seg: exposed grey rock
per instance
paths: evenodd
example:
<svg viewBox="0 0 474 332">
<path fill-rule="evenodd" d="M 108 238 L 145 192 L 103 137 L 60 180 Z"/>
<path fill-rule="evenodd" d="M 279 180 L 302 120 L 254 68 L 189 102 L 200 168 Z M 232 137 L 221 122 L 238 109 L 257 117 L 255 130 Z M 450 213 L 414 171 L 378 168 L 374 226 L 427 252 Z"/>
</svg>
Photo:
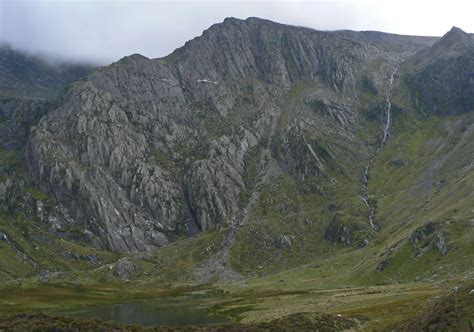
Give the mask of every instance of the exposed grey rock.
<svg viewBox="0 0 474 332">
<path fill-rule="evenodd" d="M 293 236 L 289 235 L 280 234 L 275 240 L 275 243 L 278 248 L 283 249 L 290 249 L 293 245 Z"/>
<path fill-rule="evenodd" d="M 96 265 L 100 263 L 100 259 L 95 255 L 89 255 L 79 254 L 74 252 L 70 252 L 68 251 L 63 253 L 64 257 L 69 259 L 76 260 L 80 260 L 85 261 L 91 264 Z"/>
<path fill-rule="evenodd" d="M 26 195 L 25 192 L 26 184 L 24 179 L 20 179 L 11 177 L 5 177 L 0 184 L 0 202 L 2 207 L 5 212 L 10 213 L 14 213 L 20 211 L 31 212 L 32 206 L 31 196 Z"/>
<path fill-rule="evenodd" d="M 441 233 L 437 233 L 434 240 L 434 245 L 437 249 L 443 256 L 447 254 L 448 252 L 448 248 L 446 242 L 445 236 L 440 232 Z"/>
<path fill-rule="evenodd" d="M 431 47 L 416 54 L 409 64 L 411 67 L 410 73 L 407 77 L 407 81 L 411 84 L 411 88 L 416 91 L 420 101 L 426 108 L 439 114 L 456 114 L 474 111 L 474 86 L 473 82 L 474 78 L 473 74 L 474 70 L 474 38 L 469 34 L 456 27 L 454 27 Z"/>
<path fill-rule="evenodd" d="M 140 269 L 139 266 L 128 260 L 124 258 L 125 259 L 121 259 L 115 263 L 113 270 L 113 274 L 123 280 L 129 280 L 135 275 L 139 272 Z"/>
<path fill-rule="evenodd" d="M 448 253 L 449 247 L 447 243 L 446 235 L 439 228 L 439 224 L 433 223 L 428 223 L 416 229 L 411 236 L 411 240 L 417 251 L 417 255 L 421 255 L 427 250 L 433 249 L 437 250 L 440 254 L 444 256 Z"/>
<path fill-rule="evenodd" d="M 413 233 L 411 237 L 411 241 L 415 244 L 420 242 L 424 240 L 434 233 L 438 228 L 438 224 L 430 222 L 416 229 Z"/>
<path fill-rule="evenodd" d="M 402 36 L 401 35 L 385 33 L 377 31 L 359 31 L 341 30 L 334 32 L 348 38 L 350 38 L 356 41 L 374 46 L 381 50 L 398 52 L 402 53 L 407 52 L 415 52 L 419 50 L 430 46 L 440 39 L 439 37 Z"/>
<path fill-rule="evenodd" d="M 389 268 L 390 263 L 390 260 L 389 259 L 385 259 L 379 263 L 376 268 L 377 271 L 384 271 L 388 266 Z"/>
<path fill-rule="evenodd" d="M 7 198 L 7 192 L 8 188 L 10 185 L 10 180 L 8 179 L 4 180 L 6 181 L 0 182 L 0 202 L 5 202 Z"/>
<path fill-rule="evenodd" d="M 373 231 L 397 218 L 383 207 L 375 220 L 377 200 L 386 206 L 389 193 L 378 188 L 369 196 L 369 161 L 381 148 L 372 132 L 378 124 L 388 132 L 391 119 L 381 101 L 386 94 L 389 105 L 395 67 L 414 52 L 431 45 L 437 38 L 406 37 L 373 32 L 323 32 L 251 18 L 247 20 L 229 19 L 212 27 L 165 58 L 151 59 L 135 54 L 95 71 L 69 87 L 56 103 L 44 99 L 45 94 L 57 96 L 67 80 L 45 82 L 38 91 L 41 98 L 20 98 L 17 94 L 0 99 L 0 146 L 22 158 L 27 138 L 26 154 L 31 183 L 20 165 L 0 165 L 0 205 L 5 212 L 34 218 L 51 233 L 66 239 L 110 250 L 143 252 L 108 266 L 117 277 L 127 281 L 140 274 L 140 266 L 132 262 L 141 259 L 156 264 L 150 251 L 183 236 L 224 227 L 224 239 L 218 248 L 205 247 L 205 256 L 192 271 L 195 282 L 240 280 L 244 278 L 229 265 L 232 246 L 242 236 L 272 253 L 270 258 L 290 264 L 284 251 L 295 249 L 303 255 L 313 250 L 310 242 L 321 237 L 335 245 L 365 247 L 376 235 L 367 224 L 366 213 Z M 433 46 L 416 54 L 393 85 L 403 93 L 412 91 L 416 111 L 433 110 L 438 114 L 468 112 L 471 108 L 472 76 L 472 47 L 469 35 L 455 29 Z M 445 256 L 452 247 L 442 224 L 429 223 L 416 230 L 409 239 L 417 257 L 433 249 Z M 432 174 L 449 171 L 442 167 L 460 144 L 469 144 L 474 128 L 463 119 L 445 128 L 447 132 L 462 131 L 463 135 L 450 152 L 429 167 L 427 176 L 417 181 L 432 195 L 431 189 L 441 190 L 448 182 Z M 418 162 L 399 155 L 373 163 L 375 167 L 391 167 L 401 170 Z M 96 256 L 64 251 L 64 258 L 97 264 Z M 259 275 L 271 272 L 276 266 L 259 260 L 255 266 Z M 22 257 L 24 253 L 15 240 L 0 234 L 0 238 Z M 384 252 L 376 269 L 382 271 L 390 265 L 390 253 Z M 459 161 L 465 171 L 473 166 L 468 152 Z M 25 239 L 47 243 L 55 238 L 25 235 Z M 393 120 L 407 110 L 393 105 Z M 271 227 L 257 237 L 260 222 Z M 12 84 L 18 92 L 27 85 L 17 80 Z M 240 226 L 255 222 L 249 235 Z M 394 136 L 405 125 L 408 121 L 392 128 Z M 24 79 L 38 85 L 36 78 L 26 74 Z M 0 74 L 0 91 L 6 76 Z M 39 187 L 47 199 L 31 186 Z M 387 82 L 391 73 L 390 87 L 387 93 Z M 418 185 L 409 190 L 420 191 Z"/>
<path fill-rule="evenodd" d="M 165 58 L 152 60 L 135 53 L 109 66 L 98 69 L 81 81 L 71 85 L 58 107 L 42 119 L 32 131 L 27 150 L 29 171 L 36 185 L 57 199 L 70 218 L 54 221 L 60 229 L 63 222 L 91 232 L 90 243 L 98 247 L 121 251 L 136 251 L 149 250 L 166 244 L 177 236 L 238 224 L 246 219 L 258 199 L 260 188 L 276 174 L 287 172 L 300 181 L 310 177 L 324 177 L 327 173 L 360 157 L 356 147 L 360 146 L 357 130 L 358 87 L 363 79 L 369 81 L 373 94 L 383 88 L 385 75 L 366 70 L 372 62 L 382 61 L 390 69 L 400 56 L 339 34 L 283 25 L 255 18 L 240 20 L 231 18 L 214 26 Z M 261 174 L 256 175 L 257 183 L 245 183 L 246 159 L 256 146 L 262 150 L 260 161 Z M 342 226 L 337 241 L 349 245 L 352 241 L 350 226 Z M 297 86 L 311 83 L 315 88 L 298 95 Z M 247 203 L 241 198 L 244 194 L 251 196 Z M 297 100 L 298 108 L 293 107 L 292 100 Z"/>
<path fill-rule="evenodd" d="M 348 225 L 344 224 L 338 214 L 337 213 L 333 219 L 330 222 L 325 231 L 324 238 L 330 242 L 334 244 L 340 244 L 344 246 L 350 246 L 353 242 L 354 232 L 353 225 L 348 224 Z"/>
<path fill-rule="evenodd" d="M 39 200 L 37 201 L 36 202 L 36 214 L 38 218 L 41 222 L 45 222 L 46 218 L 45 207 L 43 202 Z"/>
<path fill-rule="evenodd" d="M 91 71 L 91 66 L 64 63 L 56 65 L 52 65 L 37 57 L 27 55 L 4 45 L 0 45 L 0 147 L 9 150 L 13 149 L 20 150 L 24 148 L 31 126 L 36 125 L 40 118 L 46 114 L 49 110 L 55 107 L 54 99 L 58 97 L 66 85 L 81 78 Z"/>
<path fill-rule="evenodd" d="M 25 145 L 31 126 L 36 125 L 40 118 L 46 114 L 48 110 L 52 105 L 50 102 L 43 100 L 32 100 L 13 96 L 11 97 L 0 97 L 0 147 L 4 149 L 14 149 L 18 150 L 22 149 Z"/>
</svg>

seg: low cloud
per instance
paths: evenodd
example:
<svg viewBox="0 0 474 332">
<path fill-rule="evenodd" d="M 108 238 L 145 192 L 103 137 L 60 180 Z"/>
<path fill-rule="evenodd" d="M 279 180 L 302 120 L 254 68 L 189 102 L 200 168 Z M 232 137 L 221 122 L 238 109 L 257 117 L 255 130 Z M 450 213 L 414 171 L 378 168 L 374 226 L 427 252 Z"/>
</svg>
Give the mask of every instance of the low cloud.
<svg viewBox="0 0 474 332">
<path fill-rule="evenodd" d="M 67 60 L 92 62 L 100 64 L 109 63 L 129 54 L 139 53 L 151 58 L 165 56 L 190 39 L 199 35 L 211 25 L 231 16 L 241 18 L 255 16 L 295 25 L 300 25 L 325 30 L 345 29 L 360 30 L 378 30 L 403 34 L 441 35 L 453 25 L 457 25 L 468 31 L 474 31 L 474 22 L 469 16 L 474 10 L 474 5 L 452 2 L 447 9 L 445 4 L 436 4 L 432 2 L 346 1 L 305 2 L 291 1 L 286 2 L 264 1 L 253 2 L 247 1 L 234 2 L 230 1 L 208 2 L 197 1 L 179 2 L 147 1 L 17 1 L 0 0 L 0 41 L 30 53 Z"/>
</svg>

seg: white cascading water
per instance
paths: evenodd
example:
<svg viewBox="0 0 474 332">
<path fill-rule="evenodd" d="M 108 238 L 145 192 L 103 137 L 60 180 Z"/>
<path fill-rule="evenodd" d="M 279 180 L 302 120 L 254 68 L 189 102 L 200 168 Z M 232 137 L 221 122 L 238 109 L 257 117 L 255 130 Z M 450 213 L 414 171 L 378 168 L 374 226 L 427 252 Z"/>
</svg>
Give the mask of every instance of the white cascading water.
<svg viewBox="0 0 474 332">
<path fill-rule="evenodd" d="M 386 95 L 386 123 L 383 132 L 383 134 L 381 144 L 381 148 L 384 145 L 388 137 L 390 128 L 392 122 L 391 109 L 391 100 L 390 100 L 392 92 L 394 77 L 397 71 L 397 69 L 395 69 L 392 73 L 390 78 L 389 85 Z"/>
<path fill-rule="evenodd" d="M 381 143 L 380 148 L 384 146 L 389 136 L 389 131 L 392 123 L 391 106 L 391 98 L 394 78 L 397 71 L 396 68 L 392 73 L 390 77 L 389 84 L 386 95 L 386 120 L 382 135 Z M 369 221 L 371 227 L 375 232 L 377 229 L 377 225 L 374 224 L 375 218 L 375 206 L 370 203 L 368 191 L 369 173 L 369 169 L 373 162 L 373 159 L 371 159 L 368 165 L 365 166 L 363 181 L 362 196 L 362 201 L 370 208 Z M 377 148 L 375 153 L 375 157 L 378 153 L 379 149 Z"/>
</svg>

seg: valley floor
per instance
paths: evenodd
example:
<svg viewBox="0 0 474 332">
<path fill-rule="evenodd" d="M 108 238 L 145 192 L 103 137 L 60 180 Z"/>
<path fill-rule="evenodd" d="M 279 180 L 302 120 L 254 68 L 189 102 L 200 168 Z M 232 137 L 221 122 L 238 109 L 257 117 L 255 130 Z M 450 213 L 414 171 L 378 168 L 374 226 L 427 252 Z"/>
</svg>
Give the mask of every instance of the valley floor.
<svg viewBox="0 0 474 332">
<path fill-rule="evenodd" d="M 65 316 L 60 313 L 69 310 L 113 303 L 135 302 L 155 299 L 174 304 L 184 302 L 188 305 L 205 306 L 210 314 L 228 318 L 230 323 L 211 325 L 172 327 L 159 327 L 159 330 L 233 330 L 237 331 L 254 330 L 284 330 L 290 328 L 301 330 L 357 330 L 370 331 L 391 330 L 470 331 L 474 322 L 474 282 L 472 277 L 463 280 L 456 278 L 436 282 L 432 281 L 365 286 L 349 285 L 345 287 L 336 287 L 313 273 L 310 266 L 263 278 L 251 278 L 244 282 L 195 286 L 177 286 L 162 288 L 141 284 L 134 285 L 117 283 L 89 285 L 51 284 L 46 283 L 4 287 L 0 291 L 0 330 L 50 330 L 60 331 L 97 329 L 107 331 L 155 329 L 151 327 L 128 326 L 94 319 L 82 319 Z"/>
<path fill-rule="evenodd" d="M 0 146 L 0 331 L 109 331 L 180 330 L 238 331 L 255 330 L 473 331 L 474 317 L 474 116 L 471 99 L 443 112 L 421 102 L 423 76 L 413 76 L 417 61 L 399 64 L 402 55 L 397 52 L 369 52 L 344 37 L 326 45 L 328 50 L 346 45 L 348 58 L 326 54 L 335 67 L 326 70 L 349 81 L 307 77 L 293 64 L 287 74 L 300 78 L 285 82 L 291 89 L 240 79 L 216 82 L 201 78 L 187 82 L 195 91 L 191 95 L 160 74 L 174 72 L 174 57 L 154 61 L 137 56 L 128 57 L 74 85 L 69 99 L 42 119 L 26 142 L 27 134 L 40 118 L 30 122 L 13 149 Z M 134 319 L 135 311 L 124 312 L 136 326 L 73 314 L 113 304 L 142 303 L 157 301 L 162 305 L 196 307 L 209 316 L 222 317 L 226 322 L 201 325 L 146 324 Z M 13 114 L 28 115 L 39 107 L 36 101 L 14 101 L 8 92 L 0 101 Z M 461 41 L 459 48 L 465 47 L 467 36 L 453 30 L 453 35 L 433 49 L 433 57 L 453 42 Z M 442 73 L 467 72 L 456 59 L 439 63 Z M 203 231 L 189 238 L 178 229 L 189 220 Z M 306 45 L 307 38 L 295 32 L 295 45 Z M 160 237 L 167 228 L 174 230 L 168 244 Z M 123 99 L 109 100 L 109 91 L 122 91 Z M 133 211 L 141 212 L 136 225 L 130 226 Z M 90 220 L 96 220 L 97 235 L 88 230 Z M 175 66 L 193 69 L 197 60 Z M 459 70 L 443 66 L 447 63 L 460 64 Z M 148 215 L 158 216 L 155 224 L 147 222 Z M 436 79 L 427 74 L 426 82 L 445 81 Z M 466 103 L 470 108 L 462 112 L 455 111 Z M 160 315 L 156 307 L 147 314 Z M 45 103 L 43 112 L 54 106 Z M 432 91 L 445 90 L 443 84 Z"/>
</svg>

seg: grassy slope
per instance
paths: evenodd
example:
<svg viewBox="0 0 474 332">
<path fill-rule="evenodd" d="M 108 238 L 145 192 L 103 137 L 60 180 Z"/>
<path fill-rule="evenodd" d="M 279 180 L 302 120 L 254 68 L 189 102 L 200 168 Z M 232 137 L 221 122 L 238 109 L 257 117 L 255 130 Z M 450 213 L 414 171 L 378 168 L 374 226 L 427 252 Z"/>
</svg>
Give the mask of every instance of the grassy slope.
<svg viewBox="0 0 474 332">
<path fill-rule="evenodd" d="M 284 137 L 288 129 L 301 118 L 301 112 L 309 120 L 303 130 L 303 136 L 312 146 L 329 151 L 329 156 L 325 154 L 326 170 L 322 176 L 306 176 L 304 180 L 298 179 L 288 170 L 283 169 L 283 174 L 273 179 L 263 187 L 259 200 L 255 207 L 251 218 L 251 222 L 241 228 L 238 234 L 237 240 L 231 251 L 231 264 L 233 268 L 247 276 L 266 275 L 329 257 L 343 248 L 334 246 L 324 239 L 326 226 L 336 218 L 343 224 L 351 224 L 354 235 L 353 242 L 359 241 L 369 234 L 369 226 L 366 221 L 369 211 L 359 198 L 359 192 L 365 163 L 369 153 L 367 148 L 346 139 L 347 135 L 353 134 L 349 130 L 341 128 L 335 119 L 327 111 L 312 107 L 310 100 L 314 97 L 310 94 L 317 91 L 343 104 L 349 102 L 342 96 L 336 94 L 317 82 L 305 82 L 297 85 L 284 96 L 280 102 L 282 112 L 277 131 L 277 136 Z M 244 178 L 257 181 L 259 158 L 247 158 L 246 163 L 246 171 Z M 278 245 L 278 238 L 287 234 L 292 240 L 292 247 Z M 376 96 L 366 93 L 364 103 L 376 104 Z M 374 130 L 373 126 L 363 133 L 368 137 L 373 135 Z M 303 146 L 299 158 L 307 158 L 304 152 L 307 148 Z"/>
<path fill-rule="evenodd" d="M 401 83 L 394 88 L 393 105 L 394 125 L 390 141 L 380 152 L 371 168 L 369 190 L 372 199 L 377 202 L 376 222 L 381 226 L 380 232 L 369 237 L 373 237 L 368 248 L 356 251 L 348 250 L 348 261 L 355 263 L 346 268 L 347 275 L 353 272 L 372 283 L 391 281 L 410 281 L 419 278 L 460 273 L 472 270 L 469 262 L 474 260 L 473 214 L 474 196 L 472 192 L 474 173 L 472 158 L 474 154 L 474 116 L 469 113 L 455 117 L 439 117 L 430 116 L 410 103 L 411 98 Z M 337 256 L 335 261 L 344 262 L 344 249 L 338 246 L 334 247 L 323 239 L 324 229 L 334 216 L 328 209 L 331 203 L 336 207 L 338 217 L 362 229 L 362 234 L 366 233 L 368 211 L 359 199 L 360 181 L 362 177 L 364 159 L 342 159 L 336 171 L 330 170 L 325 178 L 309 178 L 301 183 L 286 173 L 265 186 L 253 216 L 253 222 L 243 227 L 239 233 L 237 244 L 232 248 L 232 263 L 235 269 L 249 275 L 264 275 L 308 263 L 314 263 Z M 306 86 L 298 86 L 288 96 L 284 104 L 283 122 L 291 124 L 291 115 L 295 109 L 304 107 L 301 102 Z M 415 244 L 410 239 L 416 230 L 430 222 L 436 225 L 436 231 L 419 244 Z M 373 136 L 378 131 L 373 121 L 361 122 L 360 136 L 374 145 Z M 289 234 L 293 236 L 293 247 L 282 248 L 274 243 L 279 234 Z M 435 237 L 440 233 L 446 242 L 447 254 L 443 255 L 435 249 Z M 364 105 L 376 105 L 377 99 L 363 92 Z M 351 146 L 345 146 L 347 154 L 368 154 L 363 150 L 351 150 Z M 323 132 L 315 134 L 318 140 L 324 143 L 327 138 Z M 376 269 L 385 260 L 387 267 Z"/>
<path fill-rule="evenodd" d="M 214 310 L 246 323 L 272 320 L 278 317 L 304 312 L 325 312 L 358 318 L 360 325 L 367 329 L 388 326 L 429 310 L 435 296 L 446 295 L 451 287 L 473 277 L 474 245 L 472 208 L 474 201 L 472 190 L 474 184 L 472 132 L 473 116 L 468 114 L 446 118 L 429 117 L 408 103 L 402 87 L 394 96 L 394 126 L 390 141 L 382 150 L 371 169 L 369 190 L 377 204 L 377 222 L 382 226 L 365 248 L 333 246 L 324 239 L 324 229 L 336 214 L 345 222 L 353 222 L 367 228 L 367 210 L 358 198 L 364 163 L 370 154 L 368 150 L 335 149 L 343 159 L 342 170 L 329 169 L 326 178 L 307 178 L 302 184 L 288 174 L 282 175 L 264 187 L 251 222 L 240 230 L 231 254 L 231 266 L 250 278 L 246 282 L 218 286 L 226 295 L 215 300 L 217 304 Z M 35 268 L 0 240 L 0 278 L 4 283 L 0 313 L 133 300 L 138 298 L 161 296 L 164 287 L 194 282 L 194 269 L 220 249 L 223 232 L 217 231 L 182 240 L 147 255 L 132 255 L 128 258 L 138 266 L 133 282 L 124 287 L 108 267 L 121 256 L 83 247 L 55 238 L 33 221 L 26 218 L 0 215 L 0 230 L 7 233 L 41 267 Z M 436 224 L 446 240 L 448 251 L 444 256 L 433 245 L 433 234 L 421 244 L 414 244 L 411 238 L 415 230 L 429 222 Z M 305 87 L 298 87 L 289 96 L 282 119 L 285 124 L 292 122 L 291 111 L 300 105 Z M 61 286 L 54 286 L 28 278 L 42 270 L 68 272 L 63 276 L 51 277 Z M 99 256 L 101 266 L 94 266 L 84 261 L 67 259 L 64 255 L 65 251 Z M 358 132 L 363 141 L 373 143 L 378 127 L 374 121 L 368 121 Z M 274 240 L 281 234 L 292 235 L 293 245 L 289 248 L 276 245 Z M 2 160 L 5 166 L 12 165 L 21 170 L 17 155 L 8 152 Z M 250 160 L 246 179 L 249 184 L 256 181 L 258 169 Z M 328 143 L 328 133 L 308 132 L 308 139 L 317 139 L 324 145 Z M 34 188 L 29 188 L 30 193 L 38 200 L 47 198 Z M 364 103 L 377 103 L 376 97 L 366 96 Z M 5 282 L 17 278 L 23 278 L 21 287 L 15 282 Z M 472 317 L 472 308 L 467 303 L 467 317 Z M 43 238 L 47 241 L 36 241 L 31 238 Z M 336 212 L 328 208 L 335 205 Z"/>
<path fill-rule="evenodd" d="M 282 177 L 270 185 L 263 193 L 256 215 L 260 224 L 248 225 L 241 231 L 238 244 L 234 248 L 234 266 L 242 271 L 260 275 L 281 271 L 283 266 L 303 266 L 260 278 L 249 279 L 246 285 L 238 284 L 229 288 L 238 299 L 233 305 L 224 306 L 223 311 L 248 307 L 239 317 L 244 321 L 250 322 L 308 310 L 361 314 L 371 318 L 366 328 L 379 328 L 414 315 L 431 306 L 434 296 L 446 293 L 455 282 L 443 285 L 436 280 L 457 279 L 468 280 L 473 278 L 474 244 L 473 205 L 474 170 L 472 160 L 474 153 L 473 114 L 466 114 L 454 117 L 431 117 L 409 104 L 406 93 L 398 86 L 400 92 L 394 94 L 394 125 L 390 142 L 382 149 L 371 170 L 369 189 L 373 199 L 377 201 L 377 221 L 382 227 L 367 247 L 358 250 L 329 247 L 321 237 L 323 209 L 318 209 L 311 218 L 316 221 L 317 226 L 303 224 L 311 207 L 328 204 L 321 196 L 306 196 L 312 205 L 304 206 L 304 197 L 290 178 Z M 447 253 L 443 254 L 436 248 L 434 235 L 430 234 L 420 243 L 415 243 L 412 239 L 416 231 L 428 223 L 436 224 L 436 234 L 441 233 L 446 243 Z M 297 246 L 285 251 L 268 245 L 273 235 L 286 232 L 297 233 Z M 322 288 L 335 293 L 333 298 L 315 296 Z M 350 200 L 356 190 L 338 191 L 341 198 Z M 285 201 L 284 213 L 276 213 L 274 208 Z M 473 319 L 472 308 L 468 306 L 466 317 Z M 288 217 L 284 216 L 287 210 L 297 212 Z M 425 282 L 412 284 L 413 280 L 425 280 Z M 341 288 L 348 287 L 347 294 Z"/>
<path fill-rule="evenodd" d="M 31 206 L 24 201 L 25 197 L 29 195 L 33 201 L 42 201 L 45 205 L 55 205 L 54 199 L 42 192 L 38 188 L 30 186 L 23 189 L 14 189 L 19 192 L 15 201 L 3 205 L 0 214 L 0 232 L 7 235 L 9 243 L 4 239 L 0 240 L 0 281 L 7 285 L 15 285 L 19 283 L 29 284 L 31 282 L 35 283 L 38 277 L 49 278 L 59 275 L 66 279 L 75 279 L 80 274 L 94 270 L 103 265 L 117 260 L 121 255 L 82 246 L 59 238 L 50 233 L 34 216 Z M 0 149 L 0 182 L 5 184 L 9 181 L 20 183 L 27 178 L 27 174 L 23 150 L 8 150 Z M 8 211 L 7 204 L 14 204 L 16 207 L 14 212 Z M 86 257 L 92 257 L 94 261 L 87 261 Z"/>
<path fill-rule="evenodd" d="M 376 161 L 369 186 L 370 191 L 378 202 L 377 220 L 382 226 L 376 241 L 390 250 L 383 252 L 385 260 L 392 262 L 384 272 L 386 276 L 408 280 L 418 275 L 426 277 L 431 275 L 473 273 L 471 261 L 474 261 L 474 231 L 473 216 L 474 196 L 472 190 L 474 183 L 474 170 L 472 158 L 474 154 L 474 115 L 469 113 L 463 115 L 448 117 L 429 117 L 407 103 L 403 88 L 398 86 L 399 93 L 394 95 L 394 102 L 401 106 L 395 114 L 393 136 Z M 443 255 L 434 248 L 420 248 L 409 240 L 415 231 L 428 223 L 437 224 L 437 233 L 442 234 L 446 242 L 447 254 Z"/>
<path fill-rule="evenodd" d="M 34 278 L 40 275 L 51 277 L 58 273 L 65 278 L 75 278 L 86 271 L 91 271 L 118 259 L 120 255 L 78 245 L 58 238 L 48 232 L 35 222 L 20 216 L 14 218 L 0 212 L 0 232 L 5 233 L 14 244 L 14 249 L 4 241 L 0 241 L 0 277 L 4 282 L 11 281 L 13 285 L 22 281 L 28 283 L 30 278 Z M 86 261 L 85 256 L 94 257 L 98 263 Z M 81 258 L 74 258 L 73 254 Z"/>
</svg>

